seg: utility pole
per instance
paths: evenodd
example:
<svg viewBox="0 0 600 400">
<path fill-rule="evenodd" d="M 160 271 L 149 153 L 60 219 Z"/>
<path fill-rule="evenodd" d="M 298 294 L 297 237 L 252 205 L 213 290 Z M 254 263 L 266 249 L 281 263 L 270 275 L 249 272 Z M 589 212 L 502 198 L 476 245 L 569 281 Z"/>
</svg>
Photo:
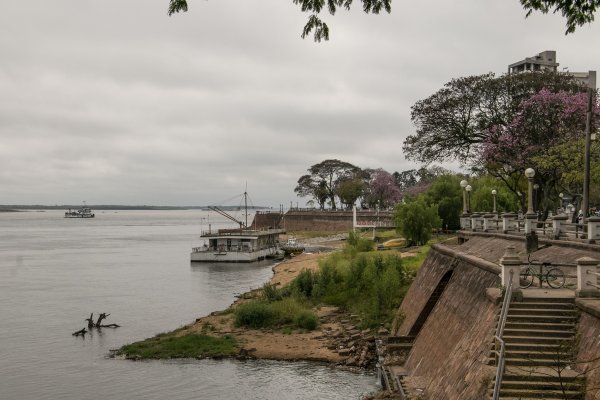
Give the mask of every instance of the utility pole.
<svg viewBox="0 0 600 400">
<path fill-rule="evenodd" d="M 582 209 L 584 218 L 588 218 L 589 206 L 589 198 L 590 176 L 590 156 L 591 138 L 592 116 L 592 108 L 593 90 L 590 88 L 588 88 L 588 103 L 586 119 L 585 153 L 584 172 L 584 179 L 583 196 Z"/>
</svg>

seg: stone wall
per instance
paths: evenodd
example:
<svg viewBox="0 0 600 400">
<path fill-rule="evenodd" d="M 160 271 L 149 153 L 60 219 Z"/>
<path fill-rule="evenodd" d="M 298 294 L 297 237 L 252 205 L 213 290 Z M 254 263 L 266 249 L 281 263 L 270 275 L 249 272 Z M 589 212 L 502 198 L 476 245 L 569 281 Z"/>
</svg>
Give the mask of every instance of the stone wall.
<svg viewBox="0 0 600 400">
<path fill-rule="evenodd" d="M 397 333 L 402 336 L 408 333 L 423 307 L 441 278 L 449 269 L 454 268 L 454 273 L 441 297 L 426 322 L 416 340 L 405 365 L 411 379 L 419 382 L 427 399 L 444 399 L 479 400 L 486 397 L 493 371 L 487 364 L 495 323 L 497 308 L 486 296 L 486 288 L 499 286 L 498 272 L 490 271 L 489 264 L 480 269 L 474 262 L 452 256 L 452 251 L 440 251 L 440 247 L 433 247 L 406 296 L 401 308 L 405 318 Z"/>
<path fill-rule="evenodd" d="M 587 387 L 585 400 L 600 400 L 600 319 L 596 316 L 582 311 L 578 327 L 578 350 L 576 370 L 586 374 L 586 387 Z M 594 300 L 586 300 L 591 303 Z M 595 300 L 595 302 L 600 302 L 600 300 Z"/>
<path fill-rule="evenodd" d="M 284 218 L 279 220 L 277 227 L 285 229 L 288 231 L 350 231 L 353 227 L 353 212 L 346 210 L 315 210 L 291 209 L 285 213 Z M 372 223 L 377 221 L 385 226 L 391 226 L 391 212 L 387 211 L 363 210 L 357 210 L 357 223 Z M 272 226 L 278 219 L 272 214 L 282 215 L 278 213 L 263 213 L 257 212 L 253 225 L 260 227 Z"/>
</svg>

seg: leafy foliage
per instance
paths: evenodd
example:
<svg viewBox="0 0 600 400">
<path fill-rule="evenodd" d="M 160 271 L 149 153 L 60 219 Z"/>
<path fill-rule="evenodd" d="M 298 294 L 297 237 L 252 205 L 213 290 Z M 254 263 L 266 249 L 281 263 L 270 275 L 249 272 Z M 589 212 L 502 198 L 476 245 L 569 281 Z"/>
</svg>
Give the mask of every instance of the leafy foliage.
<svg viewBox="0 0 600 400">
<path fill-rule="evenodd" d="M 268 328 L 279 328 L 288 327 L 304 329 L 315 329 L 318 325 L 318 320 L 314 313 L 297 298 L 289 297 L 285 297 L 281 299 L 273 302 L 267 302 L 263 300 L 253 301 L 239 305 L 234 312 L 236 326 L 242 326 L 255 329 Z"/>
<path fill-rule="evenodd" d="M 428 205 L 423 196 L 420 196 L 416 199 L 403 204 L 398 204 L 394 211 L 394 218 L 398 231 L 403 234 L 406 239 L 418 245 L 424 245 L 431 237 L 433 228 L 437 228 L 441 226 L 441 221 L 438 215 L 437 205 Z"/>
<path fill-rule="evenodd" d="M 462 211 L 462 194 L 460 182 L 464 177 L 457 175 L 443 175 L 436 179 L 432 184 L 430 188 L 425 194 L 425 198 L 430 205 L 437 205 L 437 210 L 440 220 L 441 226 L 448 229 L 455 230 L 460 228 L 460 215 Z"/>
<path fill-rule="evenodd" d="M 329 201 L 332 209 L 336 209 L 336 197 L 338 185 L 342 182 L 360 175 L 361 169 L 349 163 L 335 159 L 328 159 L 312 166 L 308 170 L 310 174 L 302 176 L 298 181 L 298 184 L 294 190 L 298 195 L 302 197 L 310 195 L 314 197 L 319 203 L 323 209 L 326 201 Z"/>
<path fill-rule="evenodd" d="M 291 284 L 294 295 L 308 300 L 314 303 L 322 303 L 334 305 L 361 316 L 363 320 L 363 327 L 373 327 L 390 323 L 414 275 L 414 270 L 404 267 L 401 258 L 395 254 L 383 254 L 369 251 L 372 245 L 365 251 L 359 251 L 359 247 L 364 247 L 365 240 L 356 235 L 351 235 L 343 252 L 334 253 L 325 259 L 321 264 L 318 272 L 303 271 Z"/>
<path fill-rule="evenodd" d="M 395 181 L 393 175 L 382 169 L 377 169 L 371 174 L 368 193 L 365 197 L 365 203 L 373 208 L 377 206 L 384 208 L 390 207 L 396 204 L 401 198 L 401 192 Z"/>
<path fill-rule="evenodd" d="M 294 4 L 300 5 L 302 12 L 310 13 L 308 20 L 302 31 L 302 38 L 308 36 L 314 31 L 314 38 L 315 42 L 319 42 L 323 40 L 329 40 L 329 28 L 327 24 L 318 17 L 325 7 L 331 15 L 334 15 L 338 9 L 342 7 L 349 11 L 353 0 L 292 0 Z M 363 7 L 363 11 L 366 13 L 378 14 L 384 11 L 391 13 L 391 0 L 361 0 Z M 168 15 L 170 16 L 175 13 L 188 11 L 188 7 L 187 0 L 169 0 Z"/>
<path fill-rule="evenodd" d="M 595 0 L 520 0 L 523 6 L 527 11 L 527 17 L 534 11 L 539 11 L 545 14 L 551 11 L 554 13 L 559 12 L 567 19 L 566 25 L 567 27 L 565 34 L 573 33 L 577 27 L 594 21 L 594 14 L 600 5 L 600 0 Z"/>
<path fill-rule="evenodd" d="M 488 139 L 489 129 L 495 126 L 507 126 L 518 116 L 520 103 L 545 88 L 551 92 L 558 92 L 562 90 L 569 92 L 577 92 L 583 89 L 570 75 L 545 71 L 532 73 L 505 75 L 498 77 L 491 73 L 482 75 L 453 79 L 437 92 L 425 99 L 419 101 L 412 107 L 411 118 L 416 127 L 416 134 L 409 136 L 404 143 L 404 150 L 408 157 L 428 164 L 434 161 L 451 160 L 455 159 L 465 163 L 477 163 L 481 144 Z"/>
</svg>

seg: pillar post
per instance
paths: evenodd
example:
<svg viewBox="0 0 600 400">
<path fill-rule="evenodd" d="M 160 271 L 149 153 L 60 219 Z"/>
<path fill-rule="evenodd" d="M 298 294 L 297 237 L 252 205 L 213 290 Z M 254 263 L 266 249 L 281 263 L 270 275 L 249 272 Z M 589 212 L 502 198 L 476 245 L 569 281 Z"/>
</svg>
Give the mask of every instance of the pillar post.
<svg viewBox="0 0 600 400">
<path fill-rule="evenodd" d="M 512 300 L 522 300 L 522 292 L 519 286 L 519 279 L 522 262 L 516 252 L 515 248 L 511 246 L 507 247 L 504 256 L 500 259 L 501 273 L 501 283 L 503 287 L 507 287 L 512 278 L 512 289 L 513 293 Z"/>
<path fill-rule="evenodd" d="M 598 260 L 588 257 L 584 257 L 577 259 L 577 284 L 576 297 L 600 297 L 600 290 L 596 287 L 598 283 L 597 276 L 594 274 L 598 272 Z"/>
</svg>

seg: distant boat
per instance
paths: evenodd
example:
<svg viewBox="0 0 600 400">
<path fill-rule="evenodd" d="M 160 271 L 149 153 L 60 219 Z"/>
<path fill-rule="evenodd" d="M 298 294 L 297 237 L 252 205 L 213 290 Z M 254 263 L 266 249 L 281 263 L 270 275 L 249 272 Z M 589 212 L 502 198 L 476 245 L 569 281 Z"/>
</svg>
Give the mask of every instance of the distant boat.
<svg viewBox="0 0 600 400">
<path fill-rule="evenodd" d="M 90 208 L 86 207 L 82 207 L 82 208 L 74 210 L 70 209 L 66 212 L 65 213 L 65 218 L 93 218 L 96 216 L 95 215 Z"/>
<path fill-rule="evenodd" d="M 267 229 L 263 230 L 253 229 L 249 229 L 247 225 L 247 194 L 245 191 L 244 195 L 246 215 L 246 223 L 238 220 L 219 208 L 214 206 L 208 208 L 239 224 L 239 228 L 229 229 L 220 229 L 216 232 L 202 233 L 200 237 L 205 243 L 201 246 L 192 248 L 190 256 L 192 262 L 252 262 L 281 256 L 282 252 L 279 248 L 279 235 L 286 232 L 281 229 Z"/>
</svg>

